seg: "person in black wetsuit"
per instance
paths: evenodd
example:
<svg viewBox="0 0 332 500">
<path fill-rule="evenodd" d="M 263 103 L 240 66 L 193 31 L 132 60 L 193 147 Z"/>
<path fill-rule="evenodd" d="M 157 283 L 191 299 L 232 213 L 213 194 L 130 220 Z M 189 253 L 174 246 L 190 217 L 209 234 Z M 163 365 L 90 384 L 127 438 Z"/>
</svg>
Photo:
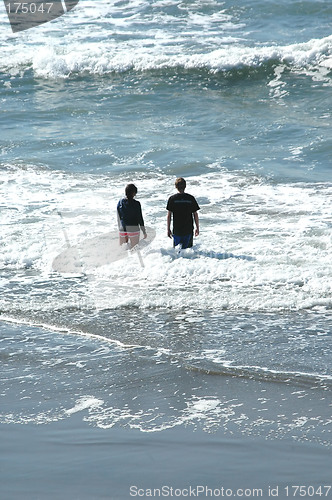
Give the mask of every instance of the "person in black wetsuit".
<svg viewBox="0 0 332 500">
<path fill-rule="evenodd" d="M 137 187 L 133 184 L 128 184 L 125 189 L 125 193 L 126 197 L 120 200 L 117 205 L 117 210 L 120 246 L 121 244 L 129 242 L 131 248 L 138 244 L 140 237 L 140 229 L 141 229 L 145 239 L 147 236 L 146 229 L 145 229 L 140 202 L 134 199 L 137 193 Z"/>
<path fill-rule="evenodd" d="M 199 236 L 199 224 L 198 211 L 200 208 L 195 198 L 191 195 L 184 192 L 186 187 L 186 181 L 182 178 L 177 178 L 175 183 L 178 193 L 170 197 L 167 204 L 167 233 L 168 237 L 173 238 L 173 246 L 181 245 L 182 249 L 193 247 L 193 234 L 194 226 L 193 222 L 195 222 L 195 236 Z M 171 224 L 172 214 L 173 216 L 173 233 L 171 230 Z"/>
</svg>

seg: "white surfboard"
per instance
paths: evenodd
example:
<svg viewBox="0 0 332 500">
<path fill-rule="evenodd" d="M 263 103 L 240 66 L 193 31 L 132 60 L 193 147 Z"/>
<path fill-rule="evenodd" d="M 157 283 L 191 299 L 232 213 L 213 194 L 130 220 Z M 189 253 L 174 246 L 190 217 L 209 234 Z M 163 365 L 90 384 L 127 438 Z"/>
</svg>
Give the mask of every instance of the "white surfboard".
<svg viewBox="0 0 332 500">
<path fill-rule="evenodd" d="M 127 258 L 129 254 L 128 249 L 126 244 L 120 246 L 119 241 L 119 236 L 118 231 L 113 231 L 88 239 L 77 245 L 73 246 L 69 246 L 53 259 L 52 267 L 54 271 L 61 273 L 81 273 L 87 270 L 109 264 L 121 259 Z M 155 236 L 155 232 L 151 227 L 146 227 L 147 235 L 147 239 L 141 239 L 138 244 L 130 252 L 137 252 L 141 265 L 143 266 L 141 251 L 152 242 Z"/>
</svg>

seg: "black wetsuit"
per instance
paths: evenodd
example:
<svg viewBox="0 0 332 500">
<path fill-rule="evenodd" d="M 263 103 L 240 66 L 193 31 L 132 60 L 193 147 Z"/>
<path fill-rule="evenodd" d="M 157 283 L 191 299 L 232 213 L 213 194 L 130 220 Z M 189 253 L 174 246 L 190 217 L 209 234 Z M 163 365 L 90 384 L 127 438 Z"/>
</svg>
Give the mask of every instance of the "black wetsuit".
<svg viewBox="0 0 332 500">
<path fill-rule="evenodd" d="M 139 226 L 144 227 L 144 222 L 142 214 L 141 206 L 140 202 L 134 199 L 124 198 L 118 202 L 117 208 L 119 224 L 119 229 L 124 232 L 129 231 L 129 232 L 137 230 L 139 231 Z"/>
</svg>

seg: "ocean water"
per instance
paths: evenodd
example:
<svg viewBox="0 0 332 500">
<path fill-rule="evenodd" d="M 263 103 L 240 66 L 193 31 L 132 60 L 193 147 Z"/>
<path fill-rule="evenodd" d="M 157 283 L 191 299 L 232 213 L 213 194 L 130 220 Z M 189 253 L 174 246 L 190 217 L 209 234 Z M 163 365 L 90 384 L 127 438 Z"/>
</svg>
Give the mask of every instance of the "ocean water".
<svg viewBox="0 0 332 500">
<path fill-rule="evenodd" d="M 331 168 L 332 4 L 329 0 L 232 2 L 215 0 L 105 1 L 81 0 L 75 9 L 50 23 L 12 35 L 4 5 L 0 12 L 0 78 L 1 146 L 0 175 L 1 251 L 0 255 L 1 429 L 17 429 L 12 464 L 18 463 L 21 448 L 59 425 L 83 426 L 85 433 L 102 432 L 105 440 L 118 433 L 129 447 L 133 435 L 145 436 L 153 450 L 161 444 L 172 455 L 167 436 L 203 436 L 197 445 L 205 457 L 212 444 L 210 436 L 230 442 L 300 446 L 331 470 L 332 308 L 332 181 Z M 116 229 L 116 205 L 128 181 L 136 183 L 146 225 L 157 231 L 153 242 L 142 250 L 142 263 L 134 253 L 102 267 L 82 267 L 77 274 L 59 274 L 52 269 L 52 261 L 64 248 Z M 166 234 L 166 203 L 178 175 L 187 178 L 187 191 L 198 199 L 201 231 L 191 250 L 176 252 Z M 131 460 L 116 484 L 116 494 L 81 491 L 77 498 L 129 498 L 129 490 L 123 486 L 136 462 Z M 287 472 L 277 469 L 275 480 L 290 485 L 292 466 L 297 481 L 307 481 L 310 461 L 304 465 L 299 451 Z M 64 490 L 48 492 L 47 481 L 39 481 L 39 488 L 25 498 L 66 498 Z M 7 475 L 5 499 L 23 498 L 15 480 Z M 311 475 L 315 488 L 332 478 Z M 265 460 L 254 453 L 258 479 Z M 129 458 L 119 446 L 119 460 Z M 239 452 L 233 451 L 233 463 L 237 463 Z M 140 478 L 148 484 L 148 470 Z M 95 450 L 103 449 L 96 437 Z M 74 461 L 81 454 L 71 450 Z M 53 474 L 46 468 L 43 479 Z M 99 488 L 108 481 L 99 478 Z M 159 475 L 159 486 L 167 478 Z"/>
</svg>

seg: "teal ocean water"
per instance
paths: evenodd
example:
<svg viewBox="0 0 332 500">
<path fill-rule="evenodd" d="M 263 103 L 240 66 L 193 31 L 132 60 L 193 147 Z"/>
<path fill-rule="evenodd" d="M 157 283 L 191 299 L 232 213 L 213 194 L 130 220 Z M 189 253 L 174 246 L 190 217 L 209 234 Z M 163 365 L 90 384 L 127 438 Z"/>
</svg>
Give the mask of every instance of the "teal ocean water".
<svg viewBox="0 0 332 500">
<path fill-rule="evenodd" d="M 312 479 L 315 488 L 332 480 L 323 474 L 331 468 L 332 308 L 331 213 L 332 183 L 331 165 L 332 3 L 327 0 L 233 2 L 216 0 L 98 1 L 81 0 L 75 9 L 50 23 L 13 35 L 4 5 L 0 11 L 0 98 L 1 126 L 0 191 L 1 247 L 0 260 L 1 430 L 15 429 L 12 463 L 20 456 L 19 446 L 34 447 L 28 436 L 43 436 L 56 425 L 84 427 L 86 433 L 103 432 L 106 440 L 118 431 L 124 446 L 130 446 L 132 434 L 145 437 L 154 450 L 160 440 L 170 457 L 173 451 L 165 436 L 203 436 L 197 445 L 205 457 L 209 452 L 213 432 L 217 442 L 271 443 L 277 446 L 304 446 L 320 466 L 321 476 L 302 463 L 300 451 L 284 475 L 279 467 L 275 481 L 291 484 L 293 466 L 297 482 Z M 116 229 L 115 207 L 128 181 L 136 184 L 146 224 L 157 232 L 154 241 L 142 250 L 143 268 L 136 254 L 103 266 L 80 269 L 78 273 L 63 275 L 52 270 L 53 259 L 68 245 L 82 245 L 88 239 Z M 166 203 L 178 175 L 187 178 L 187 190 L 199 200 L 201 232 L 192 249 L 176 254 L 166 234 Z M 129 479 L 136 460 L 130 459 L 113 495 L 100 493 L 108 478 L 101 479 L 93 493 L 81 489 L 78 498 L 129 498 Z M 46 480 L 53 472 L 46 467 L 43 481 L 24 498 L 67 498 L 61 488 L 50 495 Z M 22 498 L 19 488 L 13 472 L 7 479 L 4 499 Z M 256 486 L 265 460 L 254 453 L 257 467 Z M 239 453 L 233 450 L 231 455 L 241 477 Z M 208 470 L 201 480 L 215 484 Z M 73 461 L 81 455 L 74 446 L 71 450 Z M 148 486 L 149 470 L 139 477 Z M 96 437 L 94 452 L 104 449 Z M 119 460 L 128 456 L 119 445 Z M 159 486 L 172 475 L 159 476 Z M 180 472 L 172 472 L 181 486 Z"/>
</svg>

